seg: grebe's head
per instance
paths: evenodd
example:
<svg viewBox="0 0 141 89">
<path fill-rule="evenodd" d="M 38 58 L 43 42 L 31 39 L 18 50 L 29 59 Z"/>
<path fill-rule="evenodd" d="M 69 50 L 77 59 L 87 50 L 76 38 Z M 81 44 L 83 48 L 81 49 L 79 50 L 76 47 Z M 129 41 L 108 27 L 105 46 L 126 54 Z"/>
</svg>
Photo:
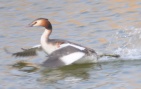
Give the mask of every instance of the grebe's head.
<svg viewBox="0 0 141 89">
<path fill-rule="evenodd" d="M 49 30 L 52 30 L 52 26 L 48 19 L 44 18 L 39 18 L 33 21 L 33 22 L 28 25 L 31 27 L 36 26 L 40 26 L 44 27 Z"/>
</svg>

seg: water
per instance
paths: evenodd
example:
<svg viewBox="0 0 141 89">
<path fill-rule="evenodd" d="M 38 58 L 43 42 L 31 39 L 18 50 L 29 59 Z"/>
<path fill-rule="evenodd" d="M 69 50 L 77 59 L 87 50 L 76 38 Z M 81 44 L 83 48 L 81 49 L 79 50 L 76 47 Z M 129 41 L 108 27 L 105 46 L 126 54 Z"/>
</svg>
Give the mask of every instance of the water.
<svg viewBox="0 0 141 89">
<path fill-rule="evenodd" d="M 0 4 L 0 22 L 1 20 L 0 29 L 0 40 L 1 44 L 0 63 L 0 89 L 63 89 L 101 89 L 140 89 L 141 85 L 141 80 L 140 78 L 141 74 L 140 70 L 141 58 L 141 53 L 140 49 L 141 41 L 141 30 L 140 26 L 141 22 L 140 18 L 141 14 L 141 0 L 109 0 L 111 1 L 103 0 L 60 0 L 62 1 L 54 0 L 42 0 L 38 1 L 32 0 L 16 0 L 12 1 L 8 0 L 3 0 Z M 111 54 L 118 54 L 122 56 L 119 58 L 114 58 L 104 57 L 98 60 L 101 62 L 98 64 L 92 64 L 74 65 L 58 69 L 51 70 L 43 69 L 44 68 L 35 69 L 29 66 L 27 67 L 12 67 L 12 65 L 20 61 L 27 61 L 33 64 L 40 63 L 41 59 L 37 57 L 21 58 L 16 58 L 12 57 L 4 52 L 2 48 L 7 47 L 11 52 L 16 52 L 20 50 L 20 48 L 27 48 L 37 44 L 39 44 L 40 37 L 43 31 L 42 28 L 32 28 L 26 27 L 33 19 L 44 17 L 49 19 L 53 25 L 53 31 L 52 38 L 57 38 L 64 39 L 84 45 L 92 48 L 96 50 L 96 52 L 100 54 L 104 53 Z M 29 70 L 32 69 L 32 71 Z"/>
</svg>

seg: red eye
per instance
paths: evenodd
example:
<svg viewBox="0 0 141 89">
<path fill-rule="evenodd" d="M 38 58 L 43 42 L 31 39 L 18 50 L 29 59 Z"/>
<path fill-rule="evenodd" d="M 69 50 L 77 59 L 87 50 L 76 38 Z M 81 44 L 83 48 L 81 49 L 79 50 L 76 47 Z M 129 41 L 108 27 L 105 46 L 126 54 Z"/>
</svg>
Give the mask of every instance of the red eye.
<svg viewBox="0 0 141 89">
<path fill-rule="evenodd" d="M 36 24 L 38 22 L 33 23 Z"/>
</svg>

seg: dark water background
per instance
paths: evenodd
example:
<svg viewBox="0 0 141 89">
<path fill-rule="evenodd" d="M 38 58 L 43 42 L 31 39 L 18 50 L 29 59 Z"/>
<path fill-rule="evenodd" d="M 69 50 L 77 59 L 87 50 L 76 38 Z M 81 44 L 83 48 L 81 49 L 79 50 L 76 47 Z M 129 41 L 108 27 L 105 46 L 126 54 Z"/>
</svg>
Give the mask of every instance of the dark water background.
<svg viewBox="0 0 141 89">
<path fill-rule="evenodd" d="M 141 38 L 141 1 L 139 0 L 35 0 L 1 0 L 0 3 L 0 41 L 1 45 L 0 50 L 0 89 L 79 89 L 140 89 L 141 85 L 141 50 Z M 20 69 L 12 68 L 11 65 L 21 60 L 38 63 L 41 59 L 37 57 L 23 58 L 16 58 L 12 57 L 4 52 L 3 49 L 5 46 L 13 52 L 19 51 L 21 47 L 25 48 L 31 47 L 34 45 L 39 44 L 40 37 L 43 31 L 42 28 L 32 28 L 26 27 L 33 19 L 44 17 L 49 19 L 53 25 L 53 31 L 52 38 L 59 38 L 71 41 L 90 47 L 94 49 L 99 53 L 106 53 L 110 54 L 113 53 L 121 55 L 121 58 L 117 59 L 109 58 L 103 58 L 99 59 L 101 63 L 100 64 L 93 64 L 75 65 L 65 68 L 48 71 L 44 69 L 39 69 L 35 71 L 24 71 Z M 118 61 L 111 62 L 116 59 Z"/>
</svg>

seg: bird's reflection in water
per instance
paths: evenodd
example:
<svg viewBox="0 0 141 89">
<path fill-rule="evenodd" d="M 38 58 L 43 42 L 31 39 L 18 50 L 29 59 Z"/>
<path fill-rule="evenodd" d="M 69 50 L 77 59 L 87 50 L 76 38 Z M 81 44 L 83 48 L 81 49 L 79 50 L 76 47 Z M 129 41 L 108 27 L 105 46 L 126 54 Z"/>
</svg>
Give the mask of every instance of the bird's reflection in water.
<svg viewBox="0 0 141 89">
<path fill-rule="evenodd" d="M 11 64 L 12 68 L 19 69 L 17 70 L 25 72 L 29 73 L 37 71 L 39 68 L 39 66 L 35 64 L 29 62 L 23 61 L 19 61 L 17 62 L 12 65 Z"/>
<path fill-rule="evenodd" d="M 99 64 L 75 64 L 67 66 L 61 67 L 62 68 L 49 69 L 40 66 L 40 67 L 34 64 L 22 61 L 21 61 L 19 62 L 18 62 L 12 65 L 15 69 L 16 68 L 20 71 L 31 73 L 31 72 L 35 72 L 39 74 L 40 76 L 37 80 L 38 82 L 43 83 L 56 83 L 61 80 L 69 81 L 73 82 L 80 81 L 84 80 L 89 79 L 90 75 L 89 72 L 94 69 L 97 70 L 101 69 L 100 68 Z"/>
<path fill-rule="evenodd" d="M 72 64 L 74 65 L 65 66 L 57 69 L 51 70 L 49 70 L 45 68 L 42 69 L 41 72 L 40 72 L 42 76 L 42 77 L 38 80 L 43 82 L 46 83 L 50 83 L 48 82 L 52 83 L 55 83 L 61 80 L 74 82 L 75 81 L 79 81 L 89 79 L 90 75 L 89 74 L 90 71 L 94 69 L 100 69 L 97 64 Z"/>
</svg>

